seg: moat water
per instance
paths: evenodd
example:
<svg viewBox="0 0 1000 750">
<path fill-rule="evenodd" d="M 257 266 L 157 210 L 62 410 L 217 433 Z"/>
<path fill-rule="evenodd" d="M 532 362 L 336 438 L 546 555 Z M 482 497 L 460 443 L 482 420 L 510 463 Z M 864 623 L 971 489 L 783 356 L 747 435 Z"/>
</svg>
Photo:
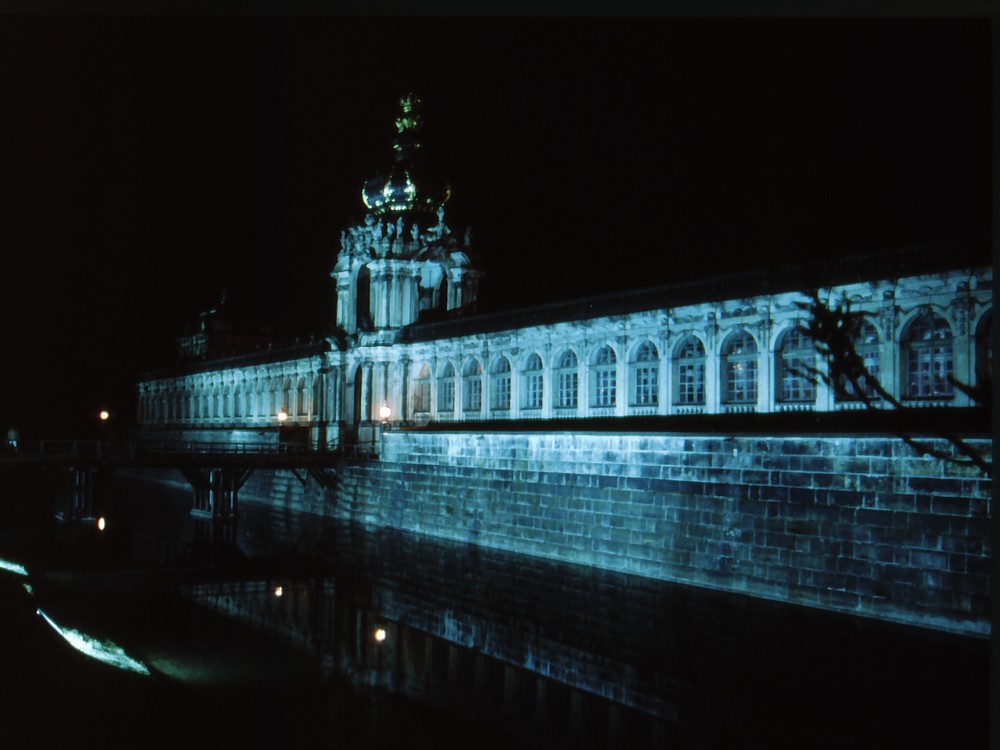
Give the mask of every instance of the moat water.
<svg viewBox="0 0 1000 750">
<path fill-rule="evenodd" d="M 984 641 L 436 541 L 427 538 L 300 517 L 244 502 L 236 528 L 193 518 L 187 493 L 120 481 L 98 509 L 108 524 L 55 522 L 51 489 L 27 476 L 11 478 L 1 496 L 0 558 L 25 569 L 0 571 L 0 649 L 5 748 L 100 743 L 102 747 L 209 746 L 351 748 L 490 747 L 893 747 L 914 746 L 987 747 L 989 719 L 989 642 Z M 148 675 L 103 663 L 74 649 L 55 627 L 142 664 Z"/>
</svg>

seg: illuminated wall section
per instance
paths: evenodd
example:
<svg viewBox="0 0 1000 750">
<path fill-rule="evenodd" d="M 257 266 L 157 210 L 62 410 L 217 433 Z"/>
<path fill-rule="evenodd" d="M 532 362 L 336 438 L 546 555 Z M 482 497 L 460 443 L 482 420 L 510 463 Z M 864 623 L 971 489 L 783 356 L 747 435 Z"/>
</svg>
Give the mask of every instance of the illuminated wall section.
<svg viewBox="0 0 1000 750">
<path fill-rule="evenodd" d="M 278 410 L 286 411 L 289 425 L 338 424 L 329 439 L 373 439 L 382 406 L 390 408 L 390 423 L 403 424 L 456 421 L 834 410 L 862 408 L 859 400 L 839 399 L 822 383 L 811 383 L 801 372 L 802 364 L 818 363 L 803 329 L 807 317 L 799 305 L 808 298 L 796 292 L 666 308 L 627 315 L 578 320 L 494 332 L 403 343 L 397 329 L 359 334 L 344 351 L 333 348 L 321 356 L 238 369 L 218 369 L 140 383 L 143 424 L 190 429 L 206 427 L 274 428 Z M 949 384 L 947 376 L 974 385 L 989 367 L 992 312 L 992 269 L 979 269 L 839 286 L 830 298 L 845 298 L 869 319 L 858 351 L 889 392 L 911 407 L 968 406 L 969 396 Z"/>
</svg>

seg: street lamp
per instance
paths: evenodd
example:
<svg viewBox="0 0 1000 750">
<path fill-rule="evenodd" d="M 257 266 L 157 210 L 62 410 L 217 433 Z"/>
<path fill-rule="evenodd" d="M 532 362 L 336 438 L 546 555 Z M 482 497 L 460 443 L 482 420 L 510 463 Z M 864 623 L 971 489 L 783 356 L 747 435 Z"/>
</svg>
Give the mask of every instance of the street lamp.
<svg viewBox="0 0 1000 750">
<path fill-rule="evenodd" d="M 384 454 L 384 437 L 385 433 L 388 428 L 388 422 L 391 415 L 391 409 L 384 402 L 378 411 L 381 422 L 378 429 L 379 443 L 378 449 L 380 454 Z"/>
<path fill-rule="evenodd" d="M 104 422 L 108 421 L 110 417 L 109 411 L 105 410 L 101 410 L 98 415 L 100 420 Z"/>
<path fill-rule="evenodd" d="M 277 412 L 276 417 L 279 423 L 283 423 L 287 420 L 288 416 L 284 409 L 282 409 Z"/>
</svg>

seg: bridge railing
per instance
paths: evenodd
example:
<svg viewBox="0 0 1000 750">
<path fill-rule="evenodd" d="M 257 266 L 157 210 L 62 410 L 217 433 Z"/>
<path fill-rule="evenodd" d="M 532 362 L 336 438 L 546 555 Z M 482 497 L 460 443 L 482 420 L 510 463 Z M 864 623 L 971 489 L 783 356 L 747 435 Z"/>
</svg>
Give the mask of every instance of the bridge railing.
<svg viewBox="0 0 1000 750">
<path fill-rule="evenodd" d="M 201 441 L 116 441 L 94 440 L 44 439 L 22 443 L 18 448 L 18 453 L 28 456 L 36 454 L 41 460 L 71 457 L 78 459 L 103 459 L 117 457 L 179 456 L 184 455 L 276 455 L 308 453 L 314 450 L 310 446 L 297 444 L 244 444 Z"/>
</svg>

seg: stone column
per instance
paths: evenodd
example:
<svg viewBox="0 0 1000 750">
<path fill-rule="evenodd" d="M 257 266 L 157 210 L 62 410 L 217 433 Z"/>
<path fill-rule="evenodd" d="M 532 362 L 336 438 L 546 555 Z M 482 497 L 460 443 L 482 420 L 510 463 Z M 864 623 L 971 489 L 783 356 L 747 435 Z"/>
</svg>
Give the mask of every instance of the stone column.
<svg viewBox="0 0 1000 750">
<path fill-rule="evenodd" d="M 973 304 L 969 291 L 967 282 L 958 282 L 956 297 L 952 301 L 950 313 L 953 321 L 953 376 L 958 383 L 972 386 L 976 386 L 975 367 L 975 334 L 970 328 L 970 318 L 973 311 Z M 954 406 L 969 406 L 971 402 L 969 396 L 954 386 Z"/>
<path fill-rule="evenodd" d="M 758 352 L 758 397 L 756 407 L 757 412 L 770 412 L 775 411 L 773 379 L 775 370 L 772 366 L 771 337 L 772 322 L 769 316 L 771 310 L 767 310 L 768 317 L 759 321 L 757 326 Z"/>
<path fill-rule="evenodd" d="M 706 320 L 706 325 L 703 331 L 706 355 L 705 368 L 705 412 L 714 414 L 720 412 L 721 396 L 721 380 L 722 374 L 720 366 L 720 345 L 717 321 L 715 313 L 709 313 Z"/>
<path fill-rule="evenodd" d="M 372 372 L 373 364 L 370 362 L 365 362 L 360 366 L 362 381 L 360 412 L 355 421 L 362 422 L 369 422 L 372 418 Z"/>
<path fill-rule="evenodd" d="M 878 315 L 877 327 L 880 339 L 879 380 L 885 390 L 898 399 L 903 392 L 899 360 L 899 343 L 897 339 L 896 327 L 898 316 L 898 311 L 895 305 L 895 297 L 894 290 L 890 289 L 883 293 L 882 305 Z"/>
</svg>

